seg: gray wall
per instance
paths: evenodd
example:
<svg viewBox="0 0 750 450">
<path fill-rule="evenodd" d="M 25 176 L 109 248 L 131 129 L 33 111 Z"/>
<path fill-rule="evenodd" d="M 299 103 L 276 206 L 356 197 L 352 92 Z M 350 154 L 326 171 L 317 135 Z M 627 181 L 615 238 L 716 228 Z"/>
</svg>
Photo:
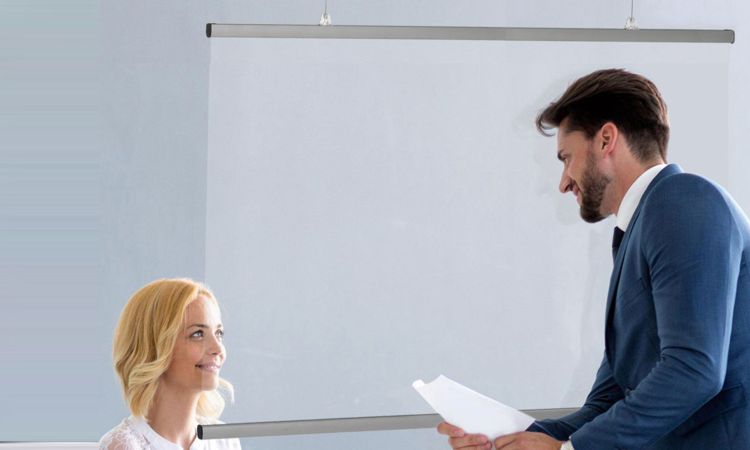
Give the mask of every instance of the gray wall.
<svg viewBox="0 0 750 450">
<path fill-rule="evenodd" d="M 0 440 L 95 440 L 127 413 L 125 407 L 114 408 L 120 393 L 110 366 L 110 336 L 120 309 L 131 292 L 153 278 L 164 276 L 204 277 L 207 121 L 209 41 L 204 37 L 205 22 L 266 23 L 317 23 L 324 1 L 132 1 L 128 2 L 1 0 L 0 5 L 0 272 L 3 282 L 2 304 L 7 313 L 0 377 L 0 401 L 8 413 L 0 425 Z M 335 24 L 603 27 L 621 27 L 629 11 L 629 2 L 484 1 L 462 2 L 439 0 L 404 2 L 329 1 L 329 9 Z M 742 138 L 750 123 L 750 57 L 750 6 L 743 0 L 709 1 L 672 0 L 655 3 L 636 2 L 636 17 L 643 28 L 733 28 L 737 33 L 730 64 L 730 189 L 745 210 L 750 210 L 750 190 L 745 179 L 750 170 L 750 155 Z"/>
<path fill-rule="evenodd" d="M 97 4 L 92 2 L 31 1 L 0 1 L 0 267 L 2 318 L 2 341 L 0 379 L 0 402 L 3 406 L 0 440 L 19 439 L 68 439 L 83 436 L 66 431 L 73 424 L 86 421 L 109 389 L 96 381 L 111 374 L 111 370 L 99 362 L 109 351 L 100 338 L 107 330 L 99 325 L 112 314 L 109 308 L 102 307 L 102 293 L 106 290 L 102 276 L 101 190 L 100 185 L 102 147 L 98 141 L 101 132 L 97 86 L 99 64 Z M 69 411 L 61 421 L 60 411 Z"/>
</svg>

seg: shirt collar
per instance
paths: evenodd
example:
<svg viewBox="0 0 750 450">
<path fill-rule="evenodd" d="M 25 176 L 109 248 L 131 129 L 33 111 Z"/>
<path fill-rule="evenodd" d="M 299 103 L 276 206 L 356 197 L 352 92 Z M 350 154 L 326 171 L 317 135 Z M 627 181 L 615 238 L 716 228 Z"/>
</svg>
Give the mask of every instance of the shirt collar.
<svg viewBox="0 0 750 450">
<path fill-rule="evenodd" d="M 644 193 L 648 186 L 664 167 L 668 166 L 665 164 L 659 164 L 648 169 L 637 178 L 628 190 L 622 200 L 616 215 L 616 226 L 625 232 Z"/>
<path fill-rule="evenodd" d="M 149 443 L 157 449 L 182 450 L 181 446 L 168 440 L 156 432 L 147 422 L 144 418 L 131 415 L 129 419 L 133 427 L 144 436 Z M 203 448 L 203 441 L 196 438 L 193 442 L 190 448 L 191 450 Z"/>
</svg>

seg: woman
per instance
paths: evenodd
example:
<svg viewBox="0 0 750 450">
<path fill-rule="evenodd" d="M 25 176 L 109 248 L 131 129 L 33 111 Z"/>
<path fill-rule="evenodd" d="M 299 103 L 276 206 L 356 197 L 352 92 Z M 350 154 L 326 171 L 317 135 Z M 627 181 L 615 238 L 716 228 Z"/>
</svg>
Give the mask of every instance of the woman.
<svg viewBox="0 0 750 450">
<path fill-rule="evenodd" d="M 114 366 L 122 385 L 126 401 L 132 414 L 101 438 L 100 450 L 194 450 L 201 449 L 210 450 L 241 449 L 238 439 L 205 440 L 196 439 L 197 424 L 219 423 L 218 418 L 224 407 L 224 400 L 217 390 L 222 387 L 231 397 L 233 392 L 230 384 L 219 377 L 219 371 L 226 358 L 220 312 L 215 298 L 209 289 L 202 284 L 188 279 L 161 279 L 144 286 L 133 295 L 122 312 L 114 337 Z"/>
</svg>

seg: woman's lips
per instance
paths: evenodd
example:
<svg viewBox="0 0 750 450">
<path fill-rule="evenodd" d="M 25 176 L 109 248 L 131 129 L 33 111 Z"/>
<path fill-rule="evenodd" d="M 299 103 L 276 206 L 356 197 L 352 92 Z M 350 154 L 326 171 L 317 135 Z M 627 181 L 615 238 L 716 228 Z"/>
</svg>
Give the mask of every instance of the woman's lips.
<svg viewBox="0 0 750 450">
<path fill-rule="evenodd" d="M 217 373 L 221 370 L 221 366 L 213 363 L 208 363 L 206 364 L 198 364 L 195 366 L 204 371 L 207 371 L 213 373 Z"/>
</svg>

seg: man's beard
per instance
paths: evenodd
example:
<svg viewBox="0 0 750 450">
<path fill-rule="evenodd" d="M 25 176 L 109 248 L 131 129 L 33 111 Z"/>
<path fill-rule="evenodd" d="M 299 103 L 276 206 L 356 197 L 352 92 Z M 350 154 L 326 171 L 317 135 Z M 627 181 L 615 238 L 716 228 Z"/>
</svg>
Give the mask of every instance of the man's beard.
<svg viewBox="0 0 750 450">
<path fill-rule="evenodd" d="M 601 206 L 605 190 L 612 179 L 597 171 L 593 153 L 590 149 L 586 161 L 586 167 L 579 186 L 581 198 L 580 214 L 583 220 L 589 223 L 595 223 L 604 219 L 605 217 L 601 212 Z"/>
</svg>

